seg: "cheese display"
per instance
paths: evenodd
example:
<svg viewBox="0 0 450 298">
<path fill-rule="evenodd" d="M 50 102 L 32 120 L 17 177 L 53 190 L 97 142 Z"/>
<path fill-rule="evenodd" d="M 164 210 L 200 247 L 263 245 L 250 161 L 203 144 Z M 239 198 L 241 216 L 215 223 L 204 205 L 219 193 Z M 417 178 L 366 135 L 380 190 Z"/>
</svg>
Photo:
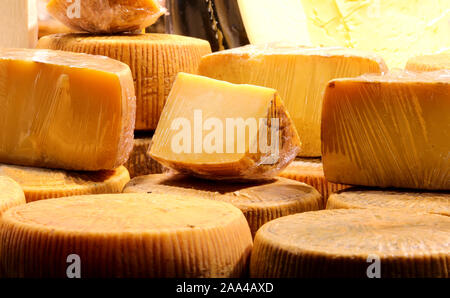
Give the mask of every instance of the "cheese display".
<svg viewBox="0 0 450 298">
<path fill-rule="evenodd" d="M 67 278 L 68 256 L 77 255 L 81 263 L 80 274 L 82 278 L 124 278 L 181 277 L 185 278 L 242 277 L 246 274 L 252 246 L 252 238 L 245 218 L 240 210 L 227 203 L 181 196 L 146 194 L 116 194 L 72 197 L 39 201 L 9 209 L 3 215 L 0 220 L 0 261 L 5 277 L 54 278 Z"/>
<path fill-rule="evenodd" d="M 331 182 L 366 186 L 407 188 L 433 190 L 450 190 L 450 160 L 449 156 L 450 144 L 450 69 L 437 72 L 412 73 L 408 72 L 396 72 L 383 76 L 364 76 L 359 78 L 339 79 L 330 82 L 325 93 L 322 122 L 322 146 L 324 171 L 327 179 Z"/>
<path fill-rule="evenodd" d="M 444 53 L 433 55 L 427 55 L 415 57 L 409 59 L 406 66 L 406 70 L 415 71 L 436 71 L 444 69 L 450 69 L 450 50 L 448 53 Z"/>
<path fill-rule="evenodd" d="M 69 196 L 93 194 L 102 194 L 121 193 L 126 183 L 130 181 L 130 176 L 126 168 L 122 166 L 114 170 L 109 171 L 89 172 L 71 172 L 67 171 L 5 165 L 0 163 L 0 175 L 8 176 L 17 182 L 22 188 L 28 202 L 52 198 L 57 198 Z"/>
<path fill-rule="evenodd" d="M 449 251 L 450 235 L 450 217 L 432 214 L 376 209 L 339 209 L 303 213 L 279 218 L 264 225 L 256 235 L 251 259 L 250 276 L 260 278 L 294 277 L 298 278 L 337 277 L 365 278 L 374 277 L 388 278 L 449 277 L 450 255 Z"/>
<path fill-rule="evenodd" d="M 1 30 L 0 39 L 0 48 L 33 48 L 36 46 L 38 39 L 38 22 L 37 5 L 36 0 L 2 0 L 2 10 L 3 12 L 0 18 L 0 26 Z"/>
<path fill-rule="evenodd" d="M 20 49 L 0 49 L 0 138 L 0 162 L 9 164 L 73 170 L 107 170 L 114 169 L 126 162 L 133 145 L 133 134 L 135 114 L 135 97 L 132 77 L 128 66 L 118 61 L 105 57 L 57 51 Z"/>
<path fill-rule="evenodd" d="M 5 211 L 10 208 L 20 205 L 25 204 L 26 202 L 24 193 L 21 188 L 19 184 L 10 178 L 0 174 L 0 216 Z"/>
<path fill-rule="evenodd" d="M 302 149 L 298 156 L 309 157 L 316 157 L 321 155 L 320 131 L 321 114 L 323 98 L 323 92 L 329 80 L 342 77 L 354 77 L 366 73 L 380 73 L 388 70 L 381 58 L 372 54 L 344 48 L 309 48 L 283 43 L 269 45 L 249 46 L 213 53 L 202 58 L 199 68 L 199 74 L 213 78 L 239 84 L 252 84 L 277 89 L 291 116 L 302 142 Z"/>
<path fill-rule="evenodd" d="M 279 217 L 302 212 L 323 209 L 320 194 L 310 186 L 303 183 L 282 178 L 278 178 L 264 182 L 230 183 L 219 182 L 213 183 L 209 181 L 176 174 L 159 174 L 138 177 L 130 181 L 124 189 L 124 193 L 145 193 L 193 196 L 213 200 L 231 203 L 242 211 L 247 219 L 253 236 L 264 223 Z"/>
<path fill-rule="evenodd" d="M 155 23 L 159 17 L 165 13 L 165 9 L 161 7 L 157 0 L 108 0 L 84 1 L 50 0 L 47 6 L 47 10 L 57 19 L 74 30 L 95 33 L 114 33 L 138 31 Z"/>
<path fill-rule="evenodd" d="M 299 137 L 282 101 L 274 89 L 248 85 L 237 85 L 200 76 L 180 73 L 175 82 L 164 109 L 153 139 L 150 156 L 165 166 L 182 173 L 210 179 L 263 179 L 273 177 L 294 159 L 300 147 Z"/>
<path fill-rule="evenodd" d="M 86 34 L 62 34 L 46 36 L 40 39 L 38 47 L 43 48 L 76 52 L 98 55 L 103 55 L 123 62 L 130 66 L 135 83 L 137 102 L 136 130 L 155 130 L 161 113 L 176 76 L 179 72 L 196 73 L 201 56 L 211 53 L 211 49 L 207 41 L 193 38 L 166 34 L 151 34 L 104 36 L 94 36 Z"/>
<path fill-rule="evenodd" d="M 360 0 L 285 0 L 281 1 L 265 0 L 238 0 L 244 24 L 250 41 L 254 44 L 285 41 L 314 46 L 340 46 L 376 52 L 385 59 L 390 68 L 403 68 L 409 57 L 426 54 L 432 54 L 450 48 L 450 2 L 446 0 Z"/>
<path fill-rule="evenodd" d="M 328 200 L 327 209 L 361 209 L 376 208 L 399 209 L 403 209 L 406 215 L 412 211 L 420 211 L 433 213 L 450 216 L 450 193 L 446 192 L 426 192 L 420 191 L 414 192 L 410 191 L 388 190 L 369 189 L 359 188 L 353 188 L 341 191 L 331 195 Z"/>
<path fill-rule="evenodd" d="M 161 173 L 164 171 L 164 167 L 156 161 L 149 156 L 148 151 L 150 149 L 152 142 L 152 138 L 144 136 L 145 137 L 135 137 L 133 150 L 132 151 L 127 162 L 124 165 L 128 170 L 131 178 L 144 175 Z"/>
</svg>

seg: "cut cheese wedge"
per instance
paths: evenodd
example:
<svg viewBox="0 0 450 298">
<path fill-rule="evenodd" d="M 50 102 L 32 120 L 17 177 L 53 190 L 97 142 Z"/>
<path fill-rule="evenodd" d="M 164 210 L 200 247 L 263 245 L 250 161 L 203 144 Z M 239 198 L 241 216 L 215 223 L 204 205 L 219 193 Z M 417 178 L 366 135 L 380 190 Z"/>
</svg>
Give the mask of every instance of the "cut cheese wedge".
<svg viewBox="0 0 450 298">
<path fill-rule="evenodd" d="M 317 157 L 321 155 L 320 131 L 321 116 L 323 97 L 323 92 L 327 84 L 331 79 L 343 77 L 354 77 L 366 73 L 380 73 L 387 70 L 386 66 L 381 58 L 373 54 L 342 48 L 310 48 L 290 45 L 284 42 L 272 45 L 247 46 L 219 52 L 203 57 L 199 67 L 199 74 L 213 78 L 239 84 L 251 84 L 277 89 L 291 116 L 302 142 L 302 149 L 298 156 L 309 157 Z"/>
<path fill-rule="evenodd" d="M 256 235 L 251 260 L 250 273 L 251 277 L 266 278 L 291 277 L 305 278 L 316 277 L 386 278 L 399 277 L 403 278 L 422 277 L 435 277 L 448 278 L 450 261 L 449 245 L 450 241 L 450 217 L 433 214 L 395 211 L 379 209 L 341 209 L 309 212 L 283 217 L 270 222 L 263 226 Z"/>
<path fill-rule="evenodd" d="M 45 200 L 10 209 L 0 218 L 0 264 L 5 267 L 6 277 L 67 277 L 66 272 L 69 265 L 66 261 L 69 255 L 78 255 L 80 263 L 80 273 L 82 278 L 137 278 L 170 277 L 174 278 L 241 277 L 246 273 L 252 246 L 252 238 L 244 216 L 241 211 L 230 204 L 208 200 L 179 196 L 147 194 L 120 194 L 118 195 L 106 195 L 84 196 Z"/>
<path fill-rule="evenodd" d="M 1 0 L 2 12 L 0 19 L 0 26 L 1 30 L 0 39 L 0 48 L 33 48 L 36 46 L 38 39 L 38 21 L 37 4 L 36 0 Z"/>
<path fill-rule="evenodd" d="M 294 126 L 276 90 L 250 85 L 237 85 L 200 76 L 180 73 L 175 82 L 162 115 L 153 139 L 150 155 L 165 166 L 183 173 L 211 179 L 261 179 L 273 177 L 294 159 L 300 147 L 300 141 Z"/>
<path fill-rule="evenodd" d="M 322 126 L 323 160 L 325 176 L 330 182 L 356 185 L 437 190 L 450 190 L 450 160 L 449 156 L 450 140 L 450 69 L 437 72 L 411 73 L 407 72 L 397 72 L 384 76 L 366 76 L 354 79 L 340 79 L 330 82 L 325 93 Z"/>
<path fill-rule="evenodd" d="M 98 55 L 103 55 L 126 63 L 131 69 L 135 83 L 137 101 L 136 130 L 155 130 L 161 113 L 176 76 L 179 72 L 196 73 L 202 56 L 211 53 L 211 48 L 208 42 L 204 40 L 188 37 L 166 34 L 147 34 L 131 35 L 99 36 L 84 34 L 60 34 L 43 37 L 39 41 L 38 47 L 43 48 L 76 52 Z"/>
<path fill-rule="evenodd" d="M 69 196 L 93 194 L 100 194 L 121 193 L 125 185 L 130 180 L 130 176 L 126 168 L 122 166 L 114 170 L 109 171 L 89 172 L 71 172 L 67 171 L 6 165 L 0 164 L 0 175 L 5 175 L 15 180 L 22 188 L 25 194 L 27 202 L 53 198 L 57 198 Z"/>
<path fill-rule="evenodd" d="M 450 52 L 444 53 L 433 55 L 429 55 L 414 57 L 409 59 L 406 66 L 406 70 L 415 71 L 435 71 L 443 69 L 450 69 Z"/>
<path fill-rule="evenodd" d="M 106 170 L 115 169 L 126 161 L 133 145 L 133 136 L 135 113 L 135 97 L 132 77 L 128 66 L 118 61 L 105 57 L 49 50 L 0 49 L 0 124 L 0 162 L 19 165 L 77 170 Z"/>
<path fill-rule="evenodd" d="M 128 160 L 124 166 L 128 169 L 131 178 L 145 175 L 162 173 L 164 171 L 164 167 L 156 161 L 149 156 L 148 152 L 151 146 L 152 142 L 152 138 L 149 136 L 145 136 L 141 137 L 136 137 L 134 141 L 134 146 L 132 151 Z"/>
<path fill-rule="evenodd" d="M 24 193 L 19 184 L 7 176 L 3 176 L 0 172 L 0 215 L 9 208 L 24 204 L 26 203 L 25 197 Z"/>
<path fill-rule="evenodd" d="M 266 182 L 240 183 L 225 183 L 221 182 L 211 183 L 208 181 L 181 175 L 163 174 L 138 177 L 132 180 L 125 186 L 124 193 L 149 193 L 193 196 L 213 200 L 231 203 L 242 211 L 246 217 L 253 236 L 264 223 L 279 217 L 302 212 L 323 209 L 320 194 L 310 186 L 302 183 L 282 178 L 277 178 Z"/>
</svg>

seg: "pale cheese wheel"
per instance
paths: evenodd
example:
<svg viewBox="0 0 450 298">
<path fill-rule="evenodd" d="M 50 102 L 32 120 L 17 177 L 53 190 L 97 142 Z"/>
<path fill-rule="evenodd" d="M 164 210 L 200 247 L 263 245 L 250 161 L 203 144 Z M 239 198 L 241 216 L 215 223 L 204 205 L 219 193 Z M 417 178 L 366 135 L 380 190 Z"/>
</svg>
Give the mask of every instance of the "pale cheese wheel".
<svg viewBox="0 0 450 298">
<path fill-rule="evenodd" d="M 9 208 L 17 206 L 26 203 L 25 196 L 19 184 L 18 184 L 13 180 L 6 176 L 2 176 L 0 173 L 0 215 Z"/>
<path fill-rule="evenodd" d="M 448 53 L 444 53 L 432 55 L 426 55 L 414 57 L 409 59 L 406 66 L 406 70 L 415 71 L 436 71 L 444 69 L 450 69 L 450 52 L 446 52 Z"/>
</svg>

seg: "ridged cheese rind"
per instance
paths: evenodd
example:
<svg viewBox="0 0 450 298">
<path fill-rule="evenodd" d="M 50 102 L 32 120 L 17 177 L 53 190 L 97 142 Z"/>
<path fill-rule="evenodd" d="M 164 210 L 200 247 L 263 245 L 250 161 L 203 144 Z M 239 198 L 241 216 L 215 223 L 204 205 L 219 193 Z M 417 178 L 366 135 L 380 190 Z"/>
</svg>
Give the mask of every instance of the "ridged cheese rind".
<svg viewBox="0 0 450 298">
<path fill-rule="evenodd" d="M 26 203 L 25 197 L 24 193 L 19 184 L 10 178 L 6 176 L 0 175 L 0 216 L 5 211 L 10 208 Z"/>
<path fill-rule="evenodd" d="M 405 69 L 411 71 L 436 71 L 444 69 L 450 69 L 450 52 L 444 53 L 432 55 L 428 55 L 413 57 L 409 59 L 406 65 Z"/>
<path fill-rule="evenodd" d="M 163 166 L 153 159 L 152 159 L 148 153 L 152 143 L 152 137 L 140 137 L 134 139 L 134 146 L 128 160 L 124 166 L 128 169 L 131 178 L 134 178 L 140 176 L 152 174 L 157 174 L 161 173 L 165 170 Z"/>
</svg>

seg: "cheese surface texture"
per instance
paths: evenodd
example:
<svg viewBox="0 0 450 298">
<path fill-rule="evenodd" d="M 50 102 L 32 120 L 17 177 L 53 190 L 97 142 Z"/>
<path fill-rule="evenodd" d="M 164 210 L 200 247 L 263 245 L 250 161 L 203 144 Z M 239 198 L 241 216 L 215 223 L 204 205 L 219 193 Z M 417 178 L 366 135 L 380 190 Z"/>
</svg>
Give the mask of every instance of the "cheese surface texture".
<svg viewBox="0 0 450 298">
<path fill-rule="evenodd" d="M 67 278 L 67 256 L 75 254 L 80 257 L 81 267 L 80 273 L 82 278 L 163 278 L 240 277 L 246 273 L 252 246 L 252 238 L 244 216 L 241 211 L 230 204 L 208 200 L 179 196 L 147 194 L 117 194 L 73 197 L 40 201 L 7 210 L 0 220 L 0 263 L 7 277 L 58 277 Z"/>
<path fill-rule="evenodd" d="M 57 51 L 17 49 L 0 49 L 0 138 L 0 162 L 9 164 L 75 170 L 104 170 L 115 169 L 126 161 L 133 145 L 133 134 L 135 114 L 135 97 L 132 77 L 128 66 L 118 61 L 105 57 Z"/>
<path fill-rule="evenodd" d="M 128 160 L 124 165 L 128 170 L 131 178 L 145 175 L 162 173 L 164 171 L 164 167 L 156 161 L 149 156 L 148 152 L 151 146 L 152 142 L 152 137 L 136 137 L 134 141 L 134 146 Z"/>
<path fill-rule="evenodd" d="M 450 50 L 448 53 L 444 53 L 433 55 L 427 55 L 415 57 L 409 59 L 406 66 L 406 70 L 415 71 L 437 71 L 443 69 L 450 69 Z"/>
<path fill-rule="evenodd" d="M 450 70 L 443 70 L 439 72 L 414 73 L 408 72 L 396 72 L 383 76 L 365 76 L 354 79 L 338 79 L 330 82 L 325 93 L 322 123 L 322 146 L 324 171 L 327 179 L 331 182 L 355 185 L 437 190 L 450 190 L 450 95 Z"/>
<path fill-rule="evenodd" d="M 38 39 L 38 17 L 36 0 L 2 0 L 2 12 L 0 19 L 0 26 L 1 30 L 0 39 L 0 48 L 33 48 L 36 46 Z"/>
<path fill-rule="evenodd" d="M 207 41 L 195 38 L 166 34 L 144 34 L 134 35 L 94 36 L 86 34 L 61 34 L 44 37 L 40 39 L 38 47 L 43 48 L 107 56 L 125 63 L 130 67 L 134 80 L 137 100 L 136 125 L 136 130 L 155 130 L 161 113 L 176 76 L 179 72 L 196 73 L 202 56 L 211 53 L 211 47 Z"/>
<path fill-rule="evenodd" d="M 213 179 L 258 179 L 271 178 L 288 165 L 298 152 L 300 143 L 296 130 L 276 90 L 252 85 L 237 85 L 200 76 L 180 73 L 173 86 L 154 136 L 150 153 L 151 157 L 168 167 L 182 173 Z"/>
<path fill-rule="evenodd" d="M 303 146 L 298 156 L 311 157 L 321 156 L 320 133 L 320 126 L 323 97 L 323 92 L 327 84 L 331 79 L 343 77 L 354 77 L 366 73 L 380 73 L 387 70 L 382 58 L 372 54 L 344 48 L 310 48 L 279 43 L 274 45 L 247 46 L 214 53 L 203 57 L 199 67 L 199 74 L 213 78 L 239 84 L 252 84 L 276 89 L 284 102 L 299 134 Z"/>
<path fill-rule="evenodd" d="M 230 203 L 241 210 L 247 219 L 249 225 L 253 236 L 264 223 L 279 217 L 302 212 L 323 209 L 320 194 L 310 186 L 302 183 L 282 178 L 278 178 L 264 182 L 230 183 L 218 182 L 212 183 L 208 181 L 181 175 L 165 174 L 138 177 L 132 180 L 125 186 L 124 193 L 148 193 L 192 196 Z"/>
<path fill-rule="evenodd" d="M 0 175 L 0 215 L 9 208 L 17 206 L 26 203 L 25 197 L 24 193 L 19 184 L 10 178 L 6 176 Z"/>
<path fill-rule="evenodd" d="M 130 181 L 130 176 L 126 168 L 122 166 L 114 170 L 109 171 L 87 172 L 73 172 L 61 170 L 52 170 L 48 169 L 14 166 L 0 164 L 0 175 L 8 176 L 17 182 L 22 188 L 25 194 L 27 202 L 53 198 L 57 198 L 69 196 L 93 194 L 100 194 L 121 193 L 126 183 Z"/>
<path fill-rule="evenodd" d="M 450 217 L 432 214 L 375 209 L 367 210 L 342 209 L 308 212 L 279 218 L 264 225 L 256 235 L 251 259 L 250 276 L 260 278 L 276 278 L 280 277 L 299 278 L 335 277 L 344 278 L 365 278 L 377 276 L 383 278 L 437 277 L 448 278 L 450 259 L 449 245 L 450 241 Z M 378 269 L 369 267 L 375 260 L 379 261 Z"/>
</svg>

